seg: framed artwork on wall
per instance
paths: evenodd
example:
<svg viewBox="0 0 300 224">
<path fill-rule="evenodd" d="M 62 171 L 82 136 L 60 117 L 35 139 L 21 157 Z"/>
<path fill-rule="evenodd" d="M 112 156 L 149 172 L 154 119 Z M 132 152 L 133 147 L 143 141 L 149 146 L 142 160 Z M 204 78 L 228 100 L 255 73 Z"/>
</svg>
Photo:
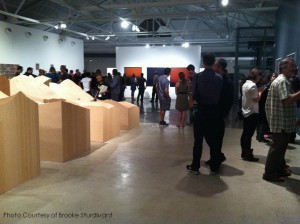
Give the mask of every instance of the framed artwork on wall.
<svg viewBox="0 0 300 224">
<path fill-rule="evenodd" d="M 275 61 L 275 73 L 279 74 L 279 65 L 282 60 L 282 58 L 277 58 Z"/>
<path fill-rule="evenodd" d="M 142 72 L 142 67 L 124 67 L 124 73 L 126 73 L 126 85 L 130 85 L 130 78 L 131 78 L 134 73 L 137 78 L 141 76 L 140 75 Z"/>
<path fill-rule="evenodd" d="M 160 77 L 161 74 L 162 76 L 164 72 L 164 67 L 147 67 L 147 86 L 153 86 L 153 78 L 155 74 L 156 71 Z"/>
<path fill-rule="evenodd" d="M 188 78 L 189 74 L 187 69 L 185 68 L 187 67 L 173 67 L 171 68 L 170 81 L 170 85 L 171 87 L 175 87 L 176 82 L 180 81 L 179 80 L 179 73 L 182 72 L 185 74 L 186 81 Z"/>
<path fill-rule="evenodd" d="M 136 77 L 140 77 L 140 75 L 142 72 L 142 67 L 124 67 L 124 73 L 126 73 L 127 77 L 132 77 L 132 76 L 134 73 Z"/>
</svg>

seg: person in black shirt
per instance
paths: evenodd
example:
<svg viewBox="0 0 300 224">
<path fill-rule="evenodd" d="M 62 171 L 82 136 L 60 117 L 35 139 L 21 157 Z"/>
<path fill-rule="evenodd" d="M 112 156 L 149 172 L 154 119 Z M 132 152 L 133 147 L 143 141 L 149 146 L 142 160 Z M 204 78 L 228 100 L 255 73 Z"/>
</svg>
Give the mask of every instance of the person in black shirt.
<svg viewBox="0 0 300 224">
<path fill-rule="evenodd" d="M 215 61 L 215 55 L 208 53 L 203 56 L 204 71 L 195 75 L 193 79 L 193 97 L 198 106 L 196 111 L 193 114 L 194 141 L 193 152 L 193 159 L 191 165 L 187 165 L 186 169 L 195 175 L 199 175 L 200 161 L 202 153 L 203 143 L 203 139 L 204 137 L 210 149 L 210 166 L 211 174 L 214 174 L 218 172 L 222 161 L 222 156 L 219 143 L 216 141 L 215 136 L 220 136 L 220 125 L 223 118 L 222 109 L 220 102 L 223 85 L 223 79 L 221 75 L 216 73 L 212 68 Z"/>
<path fill-rule="evenodd" d="M 141 73 L 141 77 L 139 78 L 138 79 L 138 91 L 139 89 L 137 99 L 138 102 L 140 97 L 141 98 L 141 102 L 143 102 L 144 94 L 144 92 L 146 88 L 146 78 L 145 80 L 144 75 L 145 74 Z"/>
</svg>

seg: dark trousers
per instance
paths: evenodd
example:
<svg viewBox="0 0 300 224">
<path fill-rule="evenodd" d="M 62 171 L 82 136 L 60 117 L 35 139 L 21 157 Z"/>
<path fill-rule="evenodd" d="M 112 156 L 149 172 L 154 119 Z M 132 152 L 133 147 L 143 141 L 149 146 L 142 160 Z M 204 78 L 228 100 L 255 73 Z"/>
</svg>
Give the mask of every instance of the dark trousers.
<svg viewBox="0 0 300 224">
<path fill-rule="evenodd" d="M 253 149 L 251 149 L 251 140 L 254 133 L 256 129 L 258 120 L 258 114 L 255 113 L 243 119 L 243 130 L 240 141 L 242 152 L 242 158 L 249 157 L 253 156 L 252 155 Z"/>
<path fill-rule="evenodd" d="M 291 134 L 283 131 L 280 133 L 272 133 L 272 143 L 271 143 L 267 157 L 265 168 L 265 175 L 272 175 L 279 176 L 282 171 L 286 168 L 286 163 L 284 158 L 289 141 L 291 137 Z"/>
<path fill-rule="evenodd" d="M 141 102 L 142 100 L 143 102 L 144 94 L 145 89 L 139 88 L 138 93 L 137 99 L 138 101 L 140 97 L 141 98 Z"/>
<path fill-rule="evenodd" d="M 157 103 L 158 99 L 158 94 L 157 93 L 156 86 L 153 86 L 152 92 L 152 96 L 151 101 L 154 101 L 155 94 L 156 95 L 156 99 L 155 100 Z"/>
<path fill-rule="evenodd" d="M 210 149 L 210 161 L 211 159 L 210 167 L 212 171 L 217 171 L 221 164 L 221 160 L 223 156 L 221 152 L 222 143 L 224 134 L 224 129 L 222 129 L 224 122 L 221 117 L 195 117 L 193 121 L 194 133 L 193 159 L 192 164 L 192 169 L 197 170 L 200 168 L 200 162 L 202 154 L 203 142 L 203 138 L 205 139 Z"/>
</svg>

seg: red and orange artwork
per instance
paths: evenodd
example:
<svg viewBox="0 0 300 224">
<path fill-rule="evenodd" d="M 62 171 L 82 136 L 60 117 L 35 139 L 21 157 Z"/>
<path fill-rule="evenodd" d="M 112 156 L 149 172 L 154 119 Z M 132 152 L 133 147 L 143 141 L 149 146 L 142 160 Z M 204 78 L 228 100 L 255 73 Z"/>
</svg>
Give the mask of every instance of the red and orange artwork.
<svg viewBox="0 0 300 224">
<path fill-rule="evenodd" d="M 142 67 L 124 67 L 124 73 L 126 73 L 127 78 L 133 77 L 132 76 L 134 73 L 136 77 L 140 77 L 140 76 L 142 72 Z"/>
<path fill-rule="evenodd" d="M 179 80 L 179 73 L 182 72 L 185 74 L 185 78 L 188 79 L 189 74 L 187 69 L 184 67 L 171 67 L 170 82 L 170 86 L 175 86 L 176 82 L 180 81 Z"/>
</svg>

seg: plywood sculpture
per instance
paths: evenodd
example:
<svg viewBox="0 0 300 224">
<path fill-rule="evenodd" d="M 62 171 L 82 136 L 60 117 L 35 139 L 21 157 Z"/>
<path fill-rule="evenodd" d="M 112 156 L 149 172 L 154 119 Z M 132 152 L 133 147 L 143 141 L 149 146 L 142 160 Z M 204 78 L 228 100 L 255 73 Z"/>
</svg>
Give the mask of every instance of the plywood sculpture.
<svg viewBox="0 0 300 224">
<path fill-rule="evenodd" d="M 104 142 L 119 135 L 120 133 L 120 123 L 119 110 L 114 106 L 103 101 L 99 101 L 95 102 L 91 96 L 84 91 L 80 87 L 69 80 L 65 80 L 60 84 L 51 83 L 50 88 L 60 97 L 77 104 L 90 110 L 90 125 L 91 141 Z"/>
<path fill-rule="evenodd" d="M 127 102 L 118 102 L 111 100 L 106 100 L 103 102 L 108 103 L 118 108 L 120 116 L 120 127 L 122 130 L 126 130 L 138 127 L 139 126 L 140 114 L 139 107 L 137 107 L 137 106 Z"/>
<path fill-rule="evenodd" d="M 118 112 L 117 108 L 109 104 L 104 103 L 100 102 L 87 102 L 82 101 L 76 103 L 81 106 L 90 110 L 90 127 L 91 141 L 100 142 L 104 142 L 116 137 L 120 134 L 120 124 L 119 119 Z"/>
<path fill-rule="evenodd" d="M 45 76 L 39 76 L 35 78 L 34 81 L 38 83 L 44 84 L 49 87 L 49 86 L 51 82 L 51 78 L 49 78 Z"/>
<path fill-rule="evenodd" d="M 5 98 L 9 97 L 8 96 L 2 92 L 0 90 L 0 99 Z"/>
<path fill-rule="evenodd" d="M 21 75 L 10 80 L 11 94 L 14 94 L 21 91 L 33 100 L 39 103 L 39 118 L 40 122 L 39 126 L 40 130 L 41 158 L 43 160 L 59 162 L 64 162 L 76 157 L 90 149 L 90 119 L 89 110 L 61 99 L 58 95 L 47 86 L 34 78 Z"/>
<path fill-rule="evenodd" d="M 65 162 L 82 154 L 90 149 L 90 113 L 88 109 L 72 104 L 72 103 L 59 100 L 59 101 L 39 105 L 40 134 L 41 156 L 41 160 L 60 162 Z"/>
<path fill-rule="evenodd" d="M 0 75 L 0 91 L 4 93 L 9 96 L 10 96 L 10 83 L 9 79 L 7 79 L 4 75 Z"/>
<path fill-rule="evenodd" d="M 36 98 L 41 99 L 47 100 L 60 99 L 60 97 L 53 91 L 47 86 L 37 81 L 31 76 L 20 75 L 16 77 L 15 77 L 10 80 L 10 95 L 13 95 L 20 91 L 24 93 L 25 95 Z"/>
<path fill-rule="evenodd" d="M 39 133 L 38 106 L 37 104 L 28 98 L 22 93 L 18 93 L 17 95 L 10 97 L 0 99 L 0 194 L 1 194 L 26 181 L 40 174 L 40 156 Z"/>
</svg>

